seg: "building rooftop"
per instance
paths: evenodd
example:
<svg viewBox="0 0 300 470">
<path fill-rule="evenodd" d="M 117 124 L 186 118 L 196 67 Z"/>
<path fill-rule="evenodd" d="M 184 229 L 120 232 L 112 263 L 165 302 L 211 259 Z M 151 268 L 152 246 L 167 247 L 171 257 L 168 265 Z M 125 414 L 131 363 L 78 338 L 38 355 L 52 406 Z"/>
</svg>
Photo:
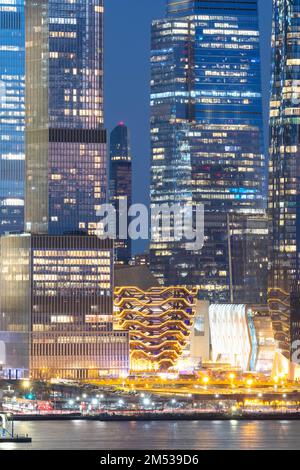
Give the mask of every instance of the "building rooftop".
<svg viewBox="0 0 300 470">
<path fill-rule="evenodd" d="M 153 287 L 159 286 L 158 282 L 151 272 L 147 266 L 129 266 L 116 266 L 114 274 L 114 283 L 115 287 L 131 286 L 137 287 L 143 290 L 147 290 Z"/>
</svg>

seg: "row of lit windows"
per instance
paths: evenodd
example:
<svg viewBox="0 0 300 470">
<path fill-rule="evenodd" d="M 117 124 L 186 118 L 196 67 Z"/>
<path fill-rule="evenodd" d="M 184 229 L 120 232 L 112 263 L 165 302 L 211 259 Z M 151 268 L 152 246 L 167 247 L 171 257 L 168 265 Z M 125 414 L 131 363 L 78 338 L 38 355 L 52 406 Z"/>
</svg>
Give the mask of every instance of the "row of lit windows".
<svg viewBox="0 0 300 470">
<path fill-rule="evenodd" d="M 86 258 L 90 258 L 95 257 L 93 258 L 106 257 L 111 257 L 111 255 L 110 251 L 93 251 L 89 250 L 83 251 L 75 251 L 70 248 L 71 249 L 66 251 L 62 250 L 44 250 L 42 251 L 38 250 L 34 250 L 34 258 L 36 259 L 39 257 L 53 257 L 51 258 L 57 257 L 61 258 L 62 257 L 66 257 L 67 259 L 71 258 L 75 258 L 82 257 L 86 259 Z M 46 262 L 46 259 L 42 261 Z M 99 262 L 98 258 L 96 261 Z"/>
</svg>

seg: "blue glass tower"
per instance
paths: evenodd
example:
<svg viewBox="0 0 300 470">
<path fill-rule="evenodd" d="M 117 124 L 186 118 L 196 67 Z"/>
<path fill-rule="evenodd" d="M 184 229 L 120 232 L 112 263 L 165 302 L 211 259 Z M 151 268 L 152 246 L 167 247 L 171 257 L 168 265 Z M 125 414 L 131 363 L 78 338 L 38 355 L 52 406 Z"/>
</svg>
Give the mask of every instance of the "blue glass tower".
<svg viewBox="0 0 300 470">
<path fill-rule="evenodd" d="M 0 0 L 0 7 L 0 234 L 23 231 L 24 223 L 24 167 L 25 153 L 24 146 L 25 90 L 25 35 L 24 12 L 24 0 Z"/>
<path fill-rule="evenodd" d="M 205 210 L 205 244 L 200 253 L 185 253 L 177 243 L 153 242 L 151 248 L 151 267 L 161 283 L 198 285 L 204 296 L 215 301 L 234 301 L 234 291 L 244 291 L 244 302 L 262 301 L 266 292 L 266 256 L 264 252 L 261 263 L 259 248 L 265 245 L 259 241 L 266 237 L 265 223 L 266 195 L 266 166 L 263 144 L 263 124 L 260 67 L 260 47 L 257 0 L 217 0 L 213 1 L 197 0 L 169 0 L 167 6 L 167 18 L 153 22 L 152 30 L 151 79 L 151 132 L 152 154 L 151 205 L 176 202 L 203 203 Z M 250 255 L 253 265 L 242 270 L 245 274 L 245 279 L 238 279 L 241 271 L 235 264 L 236 255 L 235 240 L 240 232 L 239 246 L 244 240 L 248 247 L 244 229 L 237 230 L 237 214 L 240 227 L 251 226 L 257 231 L 258 243 L 251 243 L 255 252 Z M 246 253 L 248 249 L 239 247 L 237 251 Z M 236 289 L 235 283 L 239 283 L 244 287 Z M 249 287 L 257 285 L 256 290 Z M 261 281 L 257 284 L 257 275 Z"/>
</svg>

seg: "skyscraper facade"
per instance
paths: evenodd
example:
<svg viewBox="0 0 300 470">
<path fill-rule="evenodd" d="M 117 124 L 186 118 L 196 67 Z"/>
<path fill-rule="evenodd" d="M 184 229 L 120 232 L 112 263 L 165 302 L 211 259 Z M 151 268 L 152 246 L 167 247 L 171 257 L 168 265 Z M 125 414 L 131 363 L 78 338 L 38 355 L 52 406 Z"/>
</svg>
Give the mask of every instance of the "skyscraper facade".
<svg viewBox="0 0 300 470">
<path fill-rule="evenodd" d="M 127 232 L 121 239 L 120 234 L 120 229 L 119 216 L 122 215 L 127 218 L 127 212 L 126 207 L 129 208 L 132 203 L 132 164 L 129 129 L 122 121 L 113 129 L 110 135 L 110 176 L 109 195 L 110 203 L 116 208 L 116 231 L 117 237 L 115 241 L 115 255 L 116 263 L 123 264 L 128 264 L 131 258 L 131 240 Z M 125 233 L 129 224 L 125 224 Z M 125 205 L 122 211 L 122 201 Z"/>
<path fill-rule="evenodd" d="M 103 127 L 103 0 L 80 0 L 76 2 L 51 0 L 29 0 L 26 4 L 27 23 L 26 78 L 26 179 L 27 177 L 25 219 L 27 231 L 54 234 L 81 231 L 91 234 L 95 231 L 99 206 L 105 200 L 106 186 L 106 133 Z"/>
<path fill-rule="evenodd" d="M 25 153 L 24 144 L 25 94 L 25 35 L 24 12 L 24 0 L 0 0 L 0 7 L 0 234 L 23 231 L 24 225 L 24 167 Z"/>
<path fill-rule="evenodd" d="M 10 378 L 19 378 L 29 376 L 34 379 L 49 379 L 55 377 L 75 379 L 98 378 L 100 374 L 118 375 L 129 371 L 129 341 L 127 332 L 113 331 L 113 247 L 111 241 L 104 241 L 94 236 L 76 235 L 60 236 L 23 234 L 1 237 L 1 258 L 0 269 L 1 303 L 0 338 L 0 364 L 4 376 Z"/>
<path fill-rule="evenodd" d="M 263 144 L 262 104 L 260 70 L 260 45 L 257 0 L 221 1 L 210 2 L 202 0 L 182 1 L 169 0 L 167 7 L 167 18 L 153 22 L 152 30 L 151 77 L 151 134 L 152 150 L 151 201 L 152 205 L 167 203 L 203 204 L 205 212 L 205 241 L 203 249 L 197 253 L 186 253 L 178 243 L 151 242 L 151 268 L 162 283 L 197 285 L 205 297 L 213 300 L 224 301 L 230 299 L 230 271 L 229 214 L 238 213 L 245 218 L 255 215 L 264 217 L 266 205 L 266 167 Z M 257 302 L 260 298 L 247 298 L 247 302 Z"/>
<path fill-rule="evenodd" d="M 300 150 L 298 135 L 300 127 L 300 89 L 299 72 L 300 62 L 298 58 L 299 51 L 298 44 L 298 15 L 300 11 L 300 1 L 276 0 L 273 6 L 273 32 L 272 36 L 273 60 L 272 89 L 270 111 L 270 157 L 269 202 L 270 225 L 272 238 L 270 245 L 271 249 L 270 258 L 271 270 L 270 285 L 289 292 L 296 278 L 299 267 L 300 237 L 300 212 L 299 195 L 300 191 L 299 178 L 299 160 Z"/>
<path fill-rule="evenodd" d="M 295 287 L 295 295 L 298 290 L 296 285 L 299 280 L 300 226 L 300 166 L 299 162 L 300 152 L 299 140 L 300 118 L 300 87 L 299 72 L 300 68 L 299 51 L 299 22 L 300 0 L 275 0 L 273 4 L 273 18 L 272 49 L 273 53 L 271 98 L 270 111 L 270 140 L 269 193 L 270 247 L 269 303 L 273 318 L 273 322 L 279 347 L 285 355 L 289 357 L 290 347 L 290 293 Z"/>
</svg>

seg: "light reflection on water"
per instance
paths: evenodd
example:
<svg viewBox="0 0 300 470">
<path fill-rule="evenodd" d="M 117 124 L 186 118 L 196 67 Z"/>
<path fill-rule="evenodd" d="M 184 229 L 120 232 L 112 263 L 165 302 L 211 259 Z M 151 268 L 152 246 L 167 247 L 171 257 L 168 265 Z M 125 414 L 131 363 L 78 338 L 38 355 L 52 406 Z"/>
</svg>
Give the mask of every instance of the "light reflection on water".
<svg viewBox="0 0 300 470">
<path fill-rule="evenodd" d="M 242 449 L 300 449 L 300 421 L 264 421 L 242 422 L 233 420 L 227 422 L 221 421 L 203 422 L 199 421 L 157 422 L 109 422 L 83 421 L 15 422 L 16 433 L 30 435 L 33 439 L 32 444 L 0 444 L 0 450 L 29 449 L 91 449 L 102 450 L 125 449 Z"/>
</svg>

